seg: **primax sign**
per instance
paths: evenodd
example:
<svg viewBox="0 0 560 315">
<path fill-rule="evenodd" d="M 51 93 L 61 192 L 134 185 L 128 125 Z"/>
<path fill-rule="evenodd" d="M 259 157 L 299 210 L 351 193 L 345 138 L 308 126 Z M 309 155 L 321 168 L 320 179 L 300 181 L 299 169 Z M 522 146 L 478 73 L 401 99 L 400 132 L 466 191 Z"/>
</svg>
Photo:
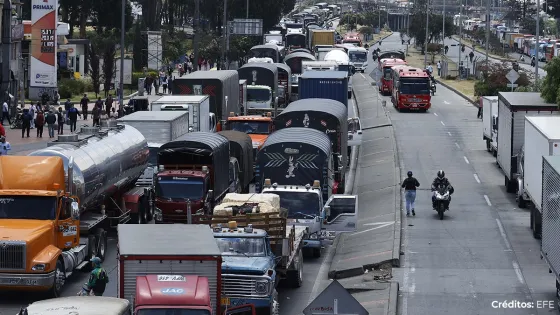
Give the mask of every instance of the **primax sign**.
<svg viewBox="0 0 560 315">
<path fill-rule="evenodd" d="M 43 5 L 34 5 L 32 6 L 32 10 L 54 10 L 54 5 L 47 5 L 41 4 Z"/>
</svg>

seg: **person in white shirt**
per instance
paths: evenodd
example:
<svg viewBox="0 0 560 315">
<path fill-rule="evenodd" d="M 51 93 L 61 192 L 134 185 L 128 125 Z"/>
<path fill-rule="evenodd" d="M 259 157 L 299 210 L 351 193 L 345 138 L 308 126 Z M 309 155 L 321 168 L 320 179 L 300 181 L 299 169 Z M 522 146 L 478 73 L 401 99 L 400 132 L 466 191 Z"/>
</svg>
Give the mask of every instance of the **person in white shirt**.
<svg viewBox="0 0 560 315">
<path fill-rule="evenodd" d="M 37 109 L 35 105 L 35 104 L 32 103 L 30 106 L 29 110 L 29 114 L 30 114 L 32 118 L 31 123 L 30 121 L 31 127 L 29 128 L 34 129 L 35 127 L 35 121 Z"/>
<path fill-rule="evenodd" d="M 8 151 L 12 150 L 11 149 L 11 146 L 9 142 L 7 142 L 5 137 L 4 136 L 0 136 L 0 155 L 8 155 Z"/>
<path fill-rule="evenodd" d="M 112 118 L 117 119 L 118 117 L 118 113 L 116 112 L 116 108 L 113 107 L 109 117 Z"/>
<path fill-rule="evenodd" d="M 7 102 L 5 101 L 2 106 L 2 119 L 1 123 L 4 124 L 4 120 L 7 119 L 9 124 L 10 125 L 11 125 L 11 121 L 9 113 L 9 107 Z"/>
</svg>

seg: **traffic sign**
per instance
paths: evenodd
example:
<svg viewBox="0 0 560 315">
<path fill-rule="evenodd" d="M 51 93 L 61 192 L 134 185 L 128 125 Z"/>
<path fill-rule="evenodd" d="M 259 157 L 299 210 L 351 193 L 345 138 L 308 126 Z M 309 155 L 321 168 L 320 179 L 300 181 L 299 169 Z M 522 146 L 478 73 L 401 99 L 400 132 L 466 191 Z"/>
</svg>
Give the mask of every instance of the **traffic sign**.
<svg viewBox="0 0 560 315">
<path fill-rule="evenodd" d="M 337 280 L 333 280 L 331 284 L 320 293 L 303 311 L 303 315 L 326 314 L 338 314 L 369 315 L 369 312 L 344 288 Z"/>
<path fill-rule="evenodd" d="M 512 88 L 518 87 L 518 84 L 507 84 L 507 87 L 514 87 Z"/>
<path fill-rule="evenodd" d="M 511 69 L 506 75 L 506 77 L 510 83 L 514 83 L 518 80 L 520 76 L 515 70 Z"/>
</svg>

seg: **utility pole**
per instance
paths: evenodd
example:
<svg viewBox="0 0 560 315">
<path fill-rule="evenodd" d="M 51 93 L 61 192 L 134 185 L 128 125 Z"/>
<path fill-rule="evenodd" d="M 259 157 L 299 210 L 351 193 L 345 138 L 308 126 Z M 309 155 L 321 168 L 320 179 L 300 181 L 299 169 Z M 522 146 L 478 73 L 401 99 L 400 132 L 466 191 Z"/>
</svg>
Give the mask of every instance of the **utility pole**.
<svg viewBox="0 0 560 315">
<path fill-rule="evenodd" d="M 424 68 L 428 67 L 427 66 L 427 53 L 429 33 L 429 0 L 427 0 L 426 3 L 427 8 L 426 9 L 426 30 L 424 46 Z"/>
<path fill-rule="evenodd" d="M 222 49 L 222 61 L 223 67 L 220 69 L 222 70 L 226 69 L 226 60 L 227 40 L 228 25 L 227 20 L 227 0 L 224 0 L 223 7 L 224 5 L 223 15 L 222 28 L 223 26 L 222 33 L 223 38 Z"/>
<path fill-rule="evenodd" d="M 538 72 L 539 68 L 539 54 L 538 49 L 540 42 L 540 0 L 537 0 L 537 15 L 536 30 L 536 34 L 535 55 L 535 91 L 537 91 L 539 76 Z"/>
<path fill-rule="evenodd" d="M 193 27 L 194 37 L 194 59 L 192 63 L 193 70 L 196 71 L 198 70 L 198 64 L 199 46 L 200 30 L 199 32 L 200 14 L 200 0 L 195 0 L 195 15 Z"/>
<path fill-rule="evenodd" d="M 490 30 L 490 6 L 491 0 L 485 0 L 487 1 L 486 6 L 486 30 L 485 49 L 486 52 L 485 57 L 486 63 L 488 66 L 489 58 L 489 50 Z"/>
<path fill-rule="evenodd" d="M 121 0 L 121 27 L 120 50 L 120 60 L 119 83 L 119 110 L 124 110 L 124 83 L 123 85 L 124 79 L 124 60 L 125 38 L 125 16 L 126 0 Z M 155 91 L 157 96 L 158 91 Z"/>
<path fill-rule="evenodd" d="M 249 0 L 247 0 L 246 7 L 246 19 L 250 18 L 249 17 Z"/>
<path fill-rule="evenodd" d="M 442 21 L 443 19 L 442 26 L 442 33 L 443 41 L 442 39 L 444 50 L 445 48 L 445 34 L 446 10 L 445 6 L 447 1 L 443 0 Z"/>
<path fill-rule="evenodd" d="M 459 45 L 458 64 L 457 64 L 459 71 L 458 79 L 461 80 L 461 67 L 460 67 L 462 60 L 461 62 L 462 40 L 462 30 L 463 26 L 462 21 L 463 21 L 462 14 L 463 5 L 461 0 L 460 3 L 459 25 Z"/>
</svg>

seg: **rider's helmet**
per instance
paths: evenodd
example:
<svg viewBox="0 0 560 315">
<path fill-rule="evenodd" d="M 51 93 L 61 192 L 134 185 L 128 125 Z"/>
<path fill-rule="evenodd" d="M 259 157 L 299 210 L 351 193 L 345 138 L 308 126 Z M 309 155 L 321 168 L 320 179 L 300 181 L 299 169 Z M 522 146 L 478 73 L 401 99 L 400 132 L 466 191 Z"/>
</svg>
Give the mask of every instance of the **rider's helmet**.
<svg viewBox="0 0 560 315">
<path fill-rule="evenodd" d="M 445 176 L 445 172 L 443 170 L 439 170 L 437 174 L 437 177 L 441 179 L 443 179 Z"/>
<path fill-rule="evenodd" d="M 413 175 L 412 171 L 408 171 L 407 174 L 408 177 L 412 177 Z"/>
</svg>

